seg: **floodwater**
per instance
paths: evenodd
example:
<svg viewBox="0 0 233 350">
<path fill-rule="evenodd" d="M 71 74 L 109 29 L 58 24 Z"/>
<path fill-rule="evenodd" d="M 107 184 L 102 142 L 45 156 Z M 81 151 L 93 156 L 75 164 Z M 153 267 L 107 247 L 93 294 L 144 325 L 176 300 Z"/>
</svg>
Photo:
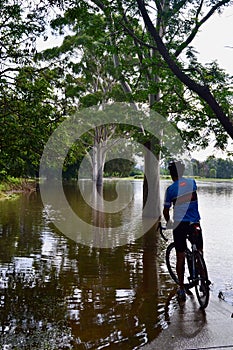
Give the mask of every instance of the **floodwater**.
<svg viewBox="0 0 233 350">
<path fill-rule="evenodd" d="M 23 195 L 16 199 L 0 201 L 0 345 L 2 350 L 17 349 L 56 350 L 71 349 L 137 349 L 156 338 L 160 332 L 168 326 L 170 316 L 177 305 L 175 294 L 175 287 L 168 274 L 164 260 L 166 244 L 152 229 L 146 234 L 133 240 L 132 234 L 136 229 L 141 210 L 142 181 L 135 181 L 131 183 L 133 194 L 130 204 L 119 213 L 107 214 L 108 225 L 116 226 L 118 221 L 123 225 L 132 222 L 124 234 L 131 237 L 124 245 L 115 245 L 111 248 L 103 248 L 83 242 L 78 242 L 59 231 L 51 222 L 51 216 L 44 207 L 39 193 Z M 217 298 L 219 291 L 223 292 L 227 302 L 233 304 L 233 264 L 232 260 L 233 238 L 233 221 L 232 208 L 233 182 L 212 183 L 198 182 L 199 205 L 201 214 L 205 249 L 205 257 L 211 281 L 211 298 Z M 93 221 L 89 207 L 84 203 L 76 184 L 65 185 L 66 197 L 74 210 L 83 218 L 88 217 Z M 114 182 L 108 182 L 104 191 L 105 199 L 112 200 L 116 194 Z M 170 181 L 161 181 L 161 198 Z"/>
</svg>

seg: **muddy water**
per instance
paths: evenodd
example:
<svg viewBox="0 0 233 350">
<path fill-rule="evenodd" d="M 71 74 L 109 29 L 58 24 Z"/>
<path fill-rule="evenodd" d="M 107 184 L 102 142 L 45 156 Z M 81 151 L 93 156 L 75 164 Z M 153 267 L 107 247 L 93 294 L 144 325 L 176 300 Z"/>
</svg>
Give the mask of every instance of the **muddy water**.
<svg viewBox="0 0 233 350">
<path fill-rule="evenodd" d="M 154 339 L 169 323 L 169 317 L 177 305 L 174 295 L 174 286 L 167 272 L 164 262 L 164 252 L 166 245 L 156 234 L 153 229 L 145 235 L 126 244 L 109 249 L 98 248 L 75 242 L 59 231 L 50 221 L 41 200 L 39 192 L 12 200 L 0 201 L 0 344 L 2 349 L 111 349 L 136 349 Z M 233 187 L 231 183 L 209 183 L 199 182 L 199 199 L 205 245 L 205 254 L 212 283 L 212 297 L 216 297 L 219 290 L 224 290 L 228 302 L 233 302 L 232 277 L 233 218 L 231 206 L 232 202 Z M 107 216 L 108 223 L 128 222 L 131 217 L 140 215 L 141 207 L 142 183 L 136 180 L 132 185 L 134 194 L 132 203 L 128 206 L 126 214 L 122 213 Z M 77 186 L 72 184 L 65 187 L 66 195 L 74 210 L 83 217 L 90 216 L 89 210 L 83 201 Z M 104 195 L 108 199 L 113 196 L 115 184 L 107 184 Z M 161 185 L 161 197 L 168 182 L 164 181 Z"/>
</svg>

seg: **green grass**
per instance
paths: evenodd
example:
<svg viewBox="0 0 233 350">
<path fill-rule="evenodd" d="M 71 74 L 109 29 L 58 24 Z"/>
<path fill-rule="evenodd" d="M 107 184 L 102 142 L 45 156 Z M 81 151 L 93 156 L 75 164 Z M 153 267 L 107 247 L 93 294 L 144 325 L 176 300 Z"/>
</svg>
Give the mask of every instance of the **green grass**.
<svg viewBox="0 0 233 350">
<path fill-rule="evenodd" d="M 186 176 L 184 177 L 189 177 L 194 179 L 196 180 L 212 182 L 229 182 L 233 181 L 233 179 L 213 178 L 208 178 L 197 176 Z M 136 176 L 120 177 L 105 177 L 104 180 L 135 180 L 135 179 L 139 180 L 143 180 L 143 175 L 134 175 Z M 163 180 L 171 180 L 171 176 L 169 175 L 160 175 L 160 179 Z"/>
<path fill-rule="evenodd" d="M 197 176 L 183 176 L 188 178 L 188 177 L 192 178 L 196 180 L 210 182 L 229 182 L 233 181 L 233 179 L 229 178 L 228 179 L 220 178 L 209 178 Z M 160 178 L 162 180 L 171 180 L 171 177 L 168 175 L 161 175 Z"/>
<path fill-rule="evenodd" d="M 224 178 L 212 178 L 196 177 L 192 177 L 195 178 L 197 180 L 203 181 L 214 182 L 229 182 L 233 181 L 233 179 L 231 178 L 226 179 Z"/>
</svg>

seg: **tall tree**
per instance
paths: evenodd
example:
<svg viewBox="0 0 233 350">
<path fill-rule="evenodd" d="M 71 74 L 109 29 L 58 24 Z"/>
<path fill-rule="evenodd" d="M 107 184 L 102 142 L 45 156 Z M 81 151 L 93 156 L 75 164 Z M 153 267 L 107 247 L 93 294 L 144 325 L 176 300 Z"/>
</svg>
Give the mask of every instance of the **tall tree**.
<svg viewBox="0 0 233 350">
<path fill-rule="evenodd" d="M 1 153 L 0 155 L 1 173 L 2 177 L 8 174 L 14 176 L 35 176 L 38 171 L 39 164 L 45 142 L 46 142 L 51 132 L 51 119 L 55 119 L 58 114 L 58 112 L 54 105 L 50 102 L 53 97 L 50 85 L 50 80 L 46 72 L 37 72 L 30 66 L 25 67 L 20 69 L 14 80 L 12 88 L 4 88 L 3 94 L 0 98 L 1 107 L 0 116 Z"/>
<path fill-rule="evenodd" d="M 231 114 L 231 106 L 230 102 L 231 94 L 229 87 L 229 77 L 214 64 L 204 67 L 199 64 L 194 50 L 190 45 L 202 24 L 216 11 L 231 3 L 230 1 L 166 1 L 142 2 L 133 3 L 125 0 L 121 1 L 102 1 L 98 0 L 88 1 L 82 1 L 64 4 L 65 17 L 60 16 L 53 23 L 60 26 L 61 32 L 66 26 L 76 34 L 67 37 L 72 43 L 73 47 L 81 46 L 86 48 L 86 52 L 90 52 L 90 43 L 99 47 L 107 65 L 111 55 L 115 69 L 111 73 L 125 94 L 123 100 L 128 101 L 132 104 L 141 102 L 165 116 L 171 121 L 177 123 L 181 120 L 185 122 L 185 128 L 180 130 L 181 135 L 189 142 L 195 143 L 199 141 L 202 145 L 206 145 L 208 138 L 203 138 L 203 130 L 214 130 L 216 134 L 216 139 L 219 146 L 224 147 L 227 137 L 225 130 L 230 134 L 231 122 L 227 113 Z M 97 104 L 104 96 L 95 92 L 94 96 L 88 96 L 86 89 L 83 93 L 83 101 L 94 97 Z M 178 57 L 185 52 L 187 64 L 178 61 Z M 146 32 L 141 25 L 141 13 L 146 24 Z M 196 94 L 197 90 L 192 87 L 199 87 L 203 93 Z M 174 73 L 179 71 L 186 80 L 182 79 L 180 75 Z M 145 140 L 149 148 L 151 140 Z M 191 86 L 185 83 L 192 81 Z M 149 16 L 149 12 L 153 19 L 153 23 Z M 148 104 L 148 96 L 150 96 L 150 104 Z M 149 168 L 153 169 L 149 161 Z M 204 95 L 209 97 L 205 100 Z M 204 15 L 204 11 L 208 12 Z"/>
<path fill-rule="evenodd" d="M 34 60 L 37 48 L 36 44 L 38 39 L 41 35 L 45 35 L 47 22 L 48 8 L 46 3 L 34 1 L 29 2 L 21 0 L 10 1 L 2 0 L 0 6 L 1 19 L 0 24 L 0 131 L 1 138 L 0 151 L 0 164 L 1 166 L 0 177 L 4 177 L 8 174 L 15 176 L 35 176 L 38 172 L 40 160 L 43 150 L 44 145 L 52 131 L 56 126 L 56 122 L 63 117 L 63 106 L 56 93 L 55 93 L 59 79 L 60 70 L 51 70 L 48 68 L 39 66 Z"/>
<path fill-rule="evenodd" d="M 11 1 L 3 0 L 0 4 L 0 12 L 1 16 L 0 25 L 0 125 L 1 142 L 0 147 L 0 159 L 1 169 L 0 176 L 3 177 L 7 174 L 16 175 L 28 175 L 32 173 L 32 169 L 35 164 L 36 154 L 32 154 L 28 155 L 30 141 L 31 143 L 31 148 L 37 148 L 33 142 L 31 136 L 36 125 L 36 114 L 31 123 L 30 120 L 33 113 L 37 107 L 37 103 L 41 102 L 42 96 L 45 97 L 45 88 L 46 82 L 42 83 L 41 76 L 36 78 L 36 82 L 32 83 L 33 68 L 29 67 L 36 49 L 35 45 L 36 37 L 44 31 L 44 20 L 45 8 L 43 4 L 38 4 L 31 2 L 31 5 L 25 1 L 19 0 Z M 30 94 L 35 96 L 26 107 L 26 102 L 29 98 L 29 84 L 31 88 Z M 41 93 L 39 98 L 38 90 L 41 83 Z M 39 134 L 39 130 L 35 131 Z"/>
<path fill-rule="evenodd" d="M 125 101 L 133 101 L 131 96 L 130 87 L 123 75 L 120 65 L 118 55 L 114 53 L 115 45 L 113 38 L 113 30 L 108 28 L 113 24 L 108 17 L 88 11 L 78 6 L 66 11 L 63 17 L 59 17 L 51 23 L 53 29 L 64 30 L 69 24 L 70 34 L 64 38 L 63 42 L 60 47 L 55 47 L 47 50 L 37 55 L 38 58 L 48 62 L 56 67 L 62 63 L 64 70 L 62 86 L 64 86 L 64 98 L 69 101 L 77 109 L 81 109 L 93 106 L 99 106 L 102 110 L 106 103 Z M 112 144 L 111 139 L 116 138 L 119 133 L 119 127 L 113 124 L 107 126 L 103 125 L 96 127 L 89 132 L 89 145 L 87 145 L 87 139 L 86 135 L 82 138 L 87 147 L 86 148 L 88 153 L 91 146 L 92 152 L 88 154 L 92 165 L 93 173 L 92 177 L 98 186 L 102 185 L 103 172 L 106 155 Z M 129 137 L 129 128 L 123 131 L 120 127 L 120 134 Z M 127 43 L 124 43 L 124 47 L 127 48 Z M 93 26 L 99 30 L 94 31 Z M 125 55 L 126 61 L 130 61 Z"/>
<path fill-rule="evenodd" d="M 203 139 L 203 130 L 209 129 L 215 132 L 217 145 L 223 148 L 226 142 L 227 136 L 224 130 L 231 134 L 231 122 L 229 116 L 231 112 L 231 92 L 229 87 L 230 77 L 218 68 L 215 62 L 205 67 L 201 66 L 196 57 L 195 51 L 191 46 L 192 42 L 202 25 L 217 11 L 232 3 L 231 1 L 217 1 L 213 2 L 207 1 L 154 1 L 147 4 L 139 0 L 137 4 L 126 1 L 109 2 L 105 1 L 94 0 L 86 4 L 86 10 L 89 6 L 94 10 L 101 11 L 107 20 L 110 29 L 108 33 L 112 43 L 113 59 L 118 72 L 118 78 L 124 91 L 130 95 L 132 100 L 138 102 L 137 98 L 142 96 L 140 89 L 145 93 L 143 99 L 145 103 L 145 95 L 149 96 L 149 106 L 164 115 L 169 116 L 169 120 L 176 122 L 185 122 L 186 127 L 180 130 L 183 137 L 190 142 L 194 143 L 199 142 L 205 146 L 209 137 Z M 132 38 L 129 55 L 134 63 L 134 73 L 129 66 L 124 65 L 126 55 L 122 53 L 122 39 L 125 35 Z M 165 47 L 174 61 L 172 67 L 161 52 L 163 42 L 167 43 Z M 185 82 L 180 75 L 174 74 L 174 64 L 179 71 L 192 82 L 191 86 L 186 84 L 190 91 L 186 90 Z M 140 25 L 140 14 L 138 10 L 142 13 L 149 36 L 142 29 Z M 178 57 L 185 52 L 187 63 L 178 62 Z M 197 96 L 194 86 L 200 88 Z M 149 11 L 153 17 L 153 23 L 149 18 Z M 130 79 L 127 79 L 127 72 L 131 73 Z M 123 46 L 126 53 L 128 53 L 127 48 Z M 153 29 L 157 33 L 156 37 Z M 208 136 L 209 132 L 204 132 Z"/>
</svg>

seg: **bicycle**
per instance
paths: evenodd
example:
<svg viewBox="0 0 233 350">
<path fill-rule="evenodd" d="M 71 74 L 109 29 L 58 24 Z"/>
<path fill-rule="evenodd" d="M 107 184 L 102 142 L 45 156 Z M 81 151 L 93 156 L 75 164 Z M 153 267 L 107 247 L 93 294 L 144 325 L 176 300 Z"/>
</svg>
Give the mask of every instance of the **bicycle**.
<svg viewBox="0 0 233 350">
<path fill-rule="evenodd" d="M 208 273 L 203 255 L 198 251 L 195 242 L 190 238 L 192 237 L 187 237 L 187 248 L 185 252 L 185 268 L 184 279 L 185 289 L 188 295 L 190 293 L 189 290 L 194 287 L 198 301 L 200 305 L 201 309 L 203 309 L 207 307 L 209 301 L 210 291 L 209 287 L 211 283 L 208 278 Z M 167 246 L 166 253 L 166 264 L 171 277 L 177 285 L 179 283 L 178 278 L 176 270 L 176 253 L 174 241 Z M 165 237 L 163 233 L 167 228 L 160 225 L 160 233 L 163 239 L 167 242 L 168 238 Z"/>
</svg>

